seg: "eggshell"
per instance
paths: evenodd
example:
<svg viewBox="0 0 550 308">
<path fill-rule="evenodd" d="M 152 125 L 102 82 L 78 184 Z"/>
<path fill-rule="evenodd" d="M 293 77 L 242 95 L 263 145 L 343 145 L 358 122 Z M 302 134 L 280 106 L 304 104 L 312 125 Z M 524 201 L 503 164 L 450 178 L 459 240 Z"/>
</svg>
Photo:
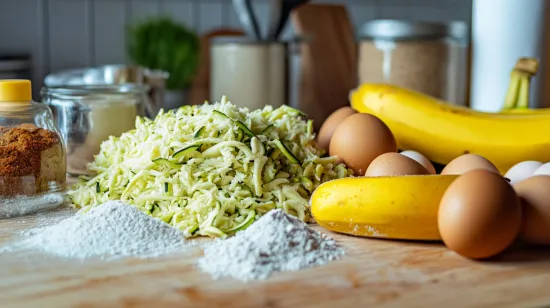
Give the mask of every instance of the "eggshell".
<svg viewBox="0 0 550 308">
<path fill-rule="evenodd" d="M 441 237 L 448 248 L 465 257 L 476 259 L 483 259 L 499 254 L 511 245 L 518 235 L 521 222 L 521 208 L 520 201 L 513 188 L 504 177 L 491 171 L 485 170 L 472 170 L 462 175 L 452 182 L 445 192 L 441 200 L 438 215 L 438 225 Z"/>
<path fill-rule="evenodd" d="M 546 245 L 550 245 L 550 176 L 546 175 L 537 175 L 524 180 L 514 185 L 514 187 L 522 203 L 522 224 L 520 232 L 520 237 L 526 242 L 534 244 Z"/>
<path fill-rule="evenodd" d="M 475 154 L 466 154 L 456 158 L 447 164 L 441 172 L 441 174 L 463 174 L 469 171 L 479 169 L 483 169 L 491 171 L 500 174 L 498 170 L 490 161 L 483 157 L 479 155 Z"/>
<path fill-rule="evenodd" d="M 546 163 L 542 165 L 533 172 L 532 176 L 539 175 L 550 175 L 550 163 Z"/>
<path fill-rule="evenodd" d="M 427 171 L 431 174 L 436 174 L 436 171 L 433 165 L 430 160 L 420 153 L 416 151 L 411 150 L 408 150 L 400 152 L 400 154 L 408 157 L 415 160 L 416 161 L 426 168 Z"/>
<path fill-rule="evenodd" d="M 336 128 L 344 119 L 353 114 L 357 113 L 355 110 L 348 106 L 337 109 L 331 114 L 323 123 L 319 131 L 317 139 L 317 143 L 318 147 L 327 151 L 329 150 L 330 141 L 333 135 Z"/>
<path fill-rule="evenodd" d="M 364 174 L 371 162 L 380 155 L 389 152 L 397 152 L 396 140 L 388 127 L 379 119 L 373 115 L 361 113 L 357 113 L 347 117 L 336 129 L 331 140 L 329 150 L 330 155 L 336 156 L 357 174 Z"/>
<path fill-rule="evenodd" d="M 533 175 L 533 174 L 539 167 L 543 165 L 541 162 L 535 161 L 525 161 L 518 163 L 512 167 L 506 172 L 505 177 L 509 179 L 512 184 L 519 182 Z"/>
<path fill-rule="evenodd" d="M 425 167 L 413 159 L 397 153 L 389 152 L 391 153 L 386 153 L 379 156 L 373 160 L 367 169 L 365 176 L 371 177 L 384 176 L 393 176 L 416 175 L 425 175 L 429 174 Z"/>
</svg>

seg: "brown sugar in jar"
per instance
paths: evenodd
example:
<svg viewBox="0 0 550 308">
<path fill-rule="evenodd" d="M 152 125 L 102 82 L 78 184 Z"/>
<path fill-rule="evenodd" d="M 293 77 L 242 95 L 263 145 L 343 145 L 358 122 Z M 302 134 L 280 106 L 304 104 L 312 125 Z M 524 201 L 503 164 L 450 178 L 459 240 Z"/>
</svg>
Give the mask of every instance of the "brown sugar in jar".
<svg viewBox="0 0 550 308">
<path fill-rule="evenodd" d="M 448 79 L 449 45 L 446 38 L 448 33 L 447 26 L 441 23 L 412 22 L 395 20 L 376 20 L 365 23 L 360 29 L 359 56 L 358 74 L 360 83 L 386 83 L 415 90 L 444 100 Z"/>
<path fill-rule="evenodd" d="M 66 178 L 66 155 L 64 142 L 54 121 L 52 113 L 48 106 L 32 101 L 31 92 L 31 83 L 27 80 L 0 80 L 0 219 L 24 215 L 55 208 L 65 202 Z"/>
<path fill-rule="evenodd" d="M 65 171 L 65 157 L 62 144 L 56 132 L 37 127 L 33 124 L 22 124 L 12 127 L 0 126 L 0 196 L 34 195 L 50 191 L 53 186 L 64 185 L 66 176 Z"/>
</svg>

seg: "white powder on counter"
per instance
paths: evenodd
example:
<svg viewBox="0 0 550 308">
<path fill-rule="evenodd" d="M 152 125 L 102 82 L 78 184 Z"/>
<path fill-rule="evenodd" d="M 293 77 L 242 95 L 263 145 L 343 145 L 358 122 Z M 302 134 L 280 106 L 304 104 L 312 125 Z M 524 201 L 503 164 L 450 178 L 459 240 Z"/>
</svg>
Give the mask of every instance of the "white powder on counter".
<svg viewBox="0 0 550 308">
<path fill-rule="evenodd" d="M 60 193 L 51 193 L 36 197 L 18 196 L 7 199 L 3 199 L 0 196 L 0 218 L 8 218 L 21 216 L 43 211 L 51 210 L 58 207 L 64 202 L 64 196 Z"/>
<path fill-rule="evenodd" d="M 155 257 L 174 252 L 190 246 L 193 242 L 186 242 L 182 232 L 172 227 L 160 220 L 146 215 L 134 207 L 119 201 L 109 201 L 100 206 L 92 208 L 89 212 L 83 214 L 79 213 L 54 225 L 36 229 L 26 232 L 20 241 L 2 249 L 6 251 L 15 251 L 29 249 L 38 250 L 63 257 L 81 259 L 97 257 L 104 259 L 114 259 L 124 257 L 133 257 L 146 258 Z"/>
<path fill-rule="evenodd" d="M 336 244 L 334 240 L 323 234 L 311 229 L 303 222 L 278 209 L 270 211 L 244 231 L 239 232 L 232 238 L 225 240 L 218 240 L 205 246 L 203 257 L 199 259 L 197 264 L 200 269 L 210 274 L 216 279 L 227 276 L 244 281 L 268 278 L 273 272 L 286 271 L 295 271 L 309 267 L 322 265 L 332 260 L 338 259 L 345 254 L 344 250 Z"/>
</svg>

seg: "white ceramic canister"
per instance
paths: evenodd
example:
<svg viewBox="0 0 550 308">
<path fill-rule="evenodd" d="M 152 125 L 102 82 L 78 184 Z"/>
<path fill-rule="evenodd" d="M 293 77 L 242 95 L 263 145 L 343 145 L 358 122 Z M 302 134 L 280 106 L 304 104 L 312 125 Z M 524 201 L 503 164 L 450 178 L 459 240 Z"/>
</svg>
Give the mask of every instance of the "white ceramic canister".
<svg viewBox="0 0 550 308">
<path fill-rule="evenodd" d="M 510 74 L 518 59 L 522 57 L 533 57 L 542 61 L 539 70 L 533 81 L 530 107 L 545 107 L 544 87 L 548 54 L 545 50 L 545 35 L 548 31 L 549 23 L 545 21 L 549 15 L 550 1 L 540 0 L 473 0 L 472 29 L 472 80 L 470 98 L 470 107 L 483 111 L 495 112 L 502 108 L 510 80 Z"/>
<path fill-rule="evenodd" d="M 211 81 L 210 99 L 212 102 L 219 101 L 225 95 L 234 104 L 240 107 L 245 107 L 251 110 L 262 108 L 267 105 L 278 107 L 286 103 L 286 44 L 279 42 L 267 42 L 252 40 L 245 37 L 220 37 L 213 39 L 211 45 Z"/>
</svg>

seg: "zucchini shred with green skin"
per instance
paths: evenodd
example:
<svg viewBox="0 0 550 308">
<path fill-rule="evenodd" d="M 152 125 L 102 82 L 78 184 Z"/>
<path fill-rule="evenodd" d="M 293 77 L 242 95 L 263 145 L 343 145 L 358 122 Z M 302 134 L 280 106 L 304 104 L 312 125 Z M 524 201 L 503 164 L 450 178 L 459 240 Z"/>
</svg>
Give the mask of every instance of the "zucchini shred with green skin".
<svg viewBox="0 0 550 308">
<path fill-rule="evenodd" d="M 144 212 L 182 230 L 187 237 L 198 236 L 225 237 L 246 228 L 265 213 L 276 208 L 280 208 L 304 221 L 309 220 L 309 198 L 314 189 L 323 182 L 352 175 L 352 171 L 337 162 L 335 157 L 322 157 L 322 151 L 316 148 L 311 121 L 305 121 L 303 113 L 286 105 L 275 109 L 270 106 L 250 112 L 244 108 L 238 108 L 223 97 L 219 103 L 196 106 L 185 106 L 175 111 L 160 112 L 154 120 L 137 117 L 135 129 L 103 142 L 100 152 L 89 166 L 94 176 L 82 178 L 68 194 L 74 205 L 84 211 L 110 200 L 119 199 L 132 205 Z"/>
</svg>

